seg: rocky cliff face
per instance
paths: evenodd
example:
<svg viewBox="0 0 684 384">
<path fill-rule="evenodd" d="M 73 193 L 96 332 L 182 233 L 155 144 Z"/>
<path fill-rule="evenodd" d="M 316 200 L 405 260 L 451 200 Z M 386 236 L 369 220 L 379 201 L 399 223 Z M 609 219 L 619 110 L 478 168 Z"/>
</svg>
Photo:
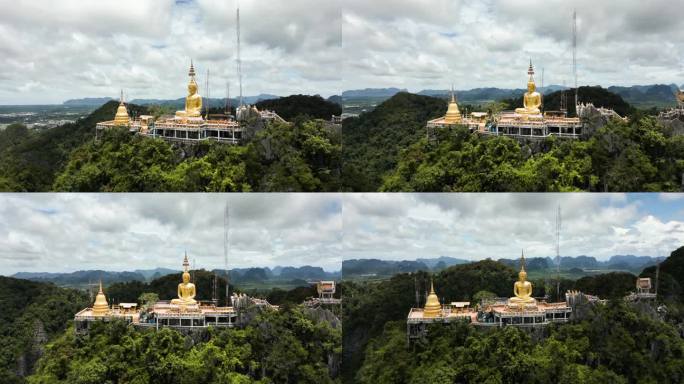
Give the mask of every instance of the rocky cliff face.
<svg viewBox="0 0 684 384">
<path fill-rule="evenodd" d="M 44 346 L 47 342 L 48 338 L 42 322 L 38 320 L 34 322 L 34 327 L 32 331 L 32 337 L 29 344 L 23 353 L 18 356 L 17 361 L 17 368 L 16 372 L 18 376 L 23 377 L 29 376 L 34 372 L 35 364 L 43 354 L 44 350 Z"/>
</svg>

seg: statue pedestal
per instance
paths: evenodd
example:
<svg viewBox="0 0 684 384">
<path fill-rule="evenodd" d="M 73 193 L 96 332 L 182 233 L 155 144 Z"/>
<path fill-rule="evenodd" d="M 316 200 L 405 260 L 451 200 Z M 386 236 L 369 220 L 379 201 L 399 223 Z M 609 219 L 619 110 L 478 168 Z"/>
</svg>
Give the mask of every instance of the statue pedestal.
<svg viewBox="0 0 684 384">
<path fill-rule="evenodd" d="M 168 308 L 172 311 L 180 313 L 191 312 L 199 312 L 199 304 L 195 303 L 194 304 L 190 303 L 171 303 Z"/>
<path fill-rule="evenodd" d="M 532 299 L 532 301 L 526 302 L 515 301 L 511 299 L 509 299 L 507 303 L 508 308 L 512 310 L 521 312 L 526 311 L 536 311 L 537 309 L 537 303 L 535 299 Z"/>
</svg>

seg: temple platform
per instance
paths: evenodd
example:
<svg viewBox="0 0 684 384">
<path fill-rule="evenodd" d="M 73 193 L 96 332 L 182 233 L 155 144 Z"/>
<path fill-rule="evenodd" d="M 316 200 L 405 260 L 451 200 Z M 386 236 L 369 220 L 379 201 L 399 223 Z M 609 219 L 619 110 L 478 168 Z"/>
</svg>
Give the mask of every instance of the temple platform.
<svg viewBox="0 0 684 384">
<path fill-rule="evenodd" d="M 538 328 L 545 327 L 552 323 L 564 323 L 570 320 L 572 313 L 572 308 L 567 302 L 550 303 L 540 300 L 534 305 L 525 305 L 522 310 L 517 306 L 509 305 L 508 299 L 502 298 L 482 303 L 476 308 L 471 307 L 469 302 L 456 302 L 444 305 L 438 316 L 425 316 L 423 308 L 411 308 L 407 317 L 407 340 L 409 341 L 425 337 L 427 333 L 427 325 L 432 324 L 447 324 L 457 322 L 463 322 L 476 327 L 489 328 L 500 328 L 508 326 L 513 326 L 523 328 Z"/>
<path fill-rule="evenodd" d="M 523 115 L 510 111 L 505 111 L 496 116 L 493 123 L 480 133 L 488 135 L 505 136 L 510 136 L 518 138 L 541 139 L 553 136 L 575 139 L 581 138 L 583 125 L 580 119 L 567 117 L 563 114 L 550 112 L 543 115 Z"/>
<path fill-rule="evenodd" d="M 201 118 L 166 117 L 156 121 L 150 116 L 142 116 L 138 119 L 131 119 L 127 127 L 131 133 L 138 134 L 142 136 L 157 138 L 172 142 L 195 143 L 204 140 L 208 140 L 232 144 L 239 144 L 243 136 L 243 128 L 235 121 L 226 119 L 222 120 L 205 120 Z M 99 137 L 102 131 L 120 126 L 112 121 L 97 123 L 96 128 L 96 137 Z"/>
</svg>

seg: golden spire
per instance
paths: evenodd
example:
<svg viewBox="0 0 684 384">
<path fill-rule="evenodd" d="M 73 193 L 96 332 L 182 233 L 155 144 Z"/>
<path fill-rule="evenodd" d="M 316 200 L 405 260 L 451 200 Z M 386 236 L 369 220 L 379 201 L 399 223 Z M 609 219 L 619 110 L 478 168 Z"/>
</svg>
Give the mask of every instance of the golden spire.
<svg viewBox="0 0 684 384">
<path fill-rule="evenodd" d="M 189 268 L 189 264 L 190 266 L 187 256 L 187 251 L 185 251 L 185 255 L 184 257 L 183 264 L 184 272 L 188 272 Z"/>
<path fill-rule="evenodd" d="M 188 75 L 194 80 L 195 75 L 196 75 L 193 63 L 193 61 L 191 58 L 191 63 Z"/>
<path fill-rule="evenodd" d="M 434 290 L 434 285 L 432 277 L 431 280 L 431 289 L 429 294 L 427 298 L 423 313 L 423 317 L 435 317 L 441 315 L 441 305 L 439 299 Z"/>
<path fill-rule="evenodd" d="M 528 70 L 529 79 L 528 82 L 534 83 L 534 80 L 533 76 L 535 72 L 534 73 L 534 69 L 531 58 L 530 57 L 530 62 Z"/>
<path fill-rule="evenodd" d="M 521 250 L 521 272 L 525 272 L 525 263 L 524 250 Z"/>
<path fill-rule="evenodd" d="M 92 310 L 94 316 L 104 316 L 109 314 L 109 306 L 103 291 L 102 283 L 100 279 L 99 286 L 99 291 L 96 297 Z"/>
<path fill-rule="evenodd" d="M 461 115 L 458 106 L 452 84 L 451 95 L 451 100 L 448 105 L 448 109 L 444 118 L 445 123 L 450 124 L 460 124 L 462 121 Z"/>
<path fill-rule="evenodd" d="M 120 101 L 114 120 L 114 125 L 130 125 L 130 119 L 124 101 L 123 90 L 121 90 Z"/>
</svg>

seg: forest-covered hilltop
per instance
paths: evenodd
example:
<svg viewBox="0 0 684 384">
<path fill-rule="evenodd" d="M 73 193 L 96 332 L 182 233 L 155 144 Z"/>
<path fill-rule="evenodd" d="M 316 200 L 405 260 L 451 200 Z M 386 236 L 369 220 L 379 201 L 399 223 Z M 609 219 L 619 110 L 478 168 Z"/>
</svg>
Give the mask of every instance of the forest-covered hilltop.
<svg viewBox="0 0 684 384">
<path fill-rule="evenodd" d="M 580 94 L 591 92 L 593 103 L 629 113 L 630 122 L 615 120 L 600 128 L 588 140 L 565 140 L 552 137 L 540 142 L 521 143 L 510 137 L 488 137 L 470 134 L 465 127 L 439 131 L 435 141 L 427 141 L 425 126 L 427 120 L 443 115 L 446 109 L 446 102 L 442 99 L 405 93 L 399 93 L 370 112 L 343 122 L 343 184 L 346 190 L 357 191 L 523 191 L 532 192 L 557 191 L 681 191 L 684 171 L 684 136 L 674 134 L 671 128 L 661 126 L 656 119 L 632 108 L 620 97 L 600 88 L 582 88 Z M 509 100 L 488 106 L 491 112 L 512 106 L 518 100 Z M 549 96 L 549 103 L 558 103 L 559 94 Z"/>
<path fill-rule="evenodd" d="M 426 272 L 396 274 L 389 280 L 370 282 L 344 282 L 343 335 L 343 383 L 438 383 L 471 382 L 504 383 L 528 382 L 539 383 L 573 382 L 584 383 L 628 383 L 647 382 L 680 383 L 684 378 L 684 274 L 684 246 L 673 252 L 660 266 L 658 300 L 666 309 L 657 313 L 653 307 L 628 303 L 622 298 L 633 289 L 637 276 L 629 273 L 612 273 L 586 277 L 575 281 L 561 279 L 561 292 L 576 289 L 608 300 L 607 304 L 584 308 L 583 315 L 567 324 L 550 326 L 548 336 L 541 341 L 514 327 L 485 332 L 464 324 L 436 324 L 428 328 L 428 338 L 407 348 L 406 317 L 415 300 L 416 282 L 420 291 L 433 277 L 436 291 L 445 301 L 476 301 L 482 296 L 510 297 L 517 272 L 513 268 L 492 260 L 453 266 L 429 276 Z M 533 280 L 534 297 L 548 296 L 555 301 L 555 279 Z M 639 275 L 654 277 L 655 267 L 648 267 Z"/>
<path fill-rule="evenodd" d="M 216 192 L 241 191 L 340 191 L 341 153 L 341 139 L 339 131 L 330 128 L 323 122 L 303 115 L 294 118 L 292 125 L 277 123 L 269 124 L 241 146 L 224 145 L 207 141 L 194 145 L 172 145 L 162 140 L 132 135 L 125 129 L 107 131 L 99 141 L 94 140 L 96 122 L 112 120 L 118 104 L 112 100 L 84 119 L 45 131 L 33 131 L 20 124 L 12 124 L 0 133 L 0 191 L 122 191 L 130 192 L 147 191 L 209 191 Z M 320 108 L 327 108 L 330 103 L 322 99 L 318 103 L 296 99 L 286 104 L 292 114 L 302 103 L 306 104 L 306 113 L 320 114 Z M 149 112 L 147 107 L 128 105 L 129 113 L 136 115 Z"/>
<path fill-rule="evenodd" d="M 52 284 L 5 277 L 0 277 L 0 298 L 3 304 L 0 326 L 0 382 L 9 384 L 20 383 L 213 383 L 269 383 L 274 382 L 307 383 L 339 383 L 338 373 L 341 360 L 341 330 L 338 324 L 327 320 L 332 315 L 323 309 L 312 309 L 299 305 L 305 299 L 315 295 L 315 288 L 303 287 L 288 291 L 274 289 L 261 296 L 280 306 L 278 311 L 259 311 L 243 329 L 211 329 L 200 339 L 187 336 L 171 329 L 141 331 L 120 322 L 95 324 L 88 335 L 75 336 L 72 320 L 75 313 L 91 304 L 87 294 L 73 289 L 59 288 Z M 167 299 L 175 296 L 179 275 L 168 275 L 148 283 L 139 282 L 115 283 L 105 289 L 111 302 L 125 301 L 141 303 L 150 294 Z M 195 276 L 199 294 L 211 291 L 212 272 L 197 271 Z"/>
</svg>

